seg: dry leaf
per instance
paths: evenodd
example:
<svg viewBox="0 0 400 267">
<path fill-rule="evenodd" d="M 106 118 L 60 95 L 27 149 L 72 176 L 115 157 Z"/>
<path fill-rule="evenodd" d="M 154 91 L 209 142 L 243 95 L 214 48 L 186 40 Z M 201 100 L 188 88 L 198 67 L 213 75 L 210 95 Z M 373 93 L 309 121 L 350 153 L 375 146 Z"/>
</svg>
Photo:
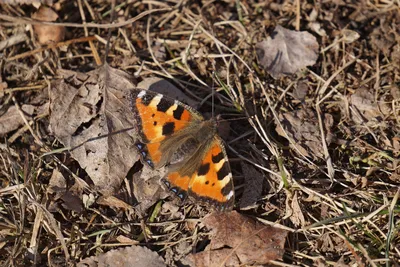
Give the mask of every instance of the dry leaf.
<svg viewBox="0 0 400 267">
<path fill-rule="evenodd" d="M 391 26 L 386 23 L 378 27 L 376 27 L 371 34 L 371 42 L 374 48 L 379 50 L 381 51 L 386 55 L 388 55 L 390 51 L 390 48 L 400 41 L 400 34 L 395 31 L 399 29 L 395 29 L 391 27 L 393 26 Z"/>
<path fill-rule="evenodd" d="M 256 207 L 256 202 L 261 198 L 263 187 L 263 183 L 265 178 L 263 174 L 257 171 L 254 166 L 242 162 L 241 165 L 243 174 L 245 178 L 244 192 L 240 200 L 240 209 L 243 210 L 250 209 Z"/>
<path fill-rule="evenodd" d="M 133 246 L 124 248 L 112 250 L 106 253 L 104 253 L 98 256 L 87 258 L 78 263 L 76 267 L 105 267 L 109 266 L 118 267 L 141 267 L 145 266 L 160 267 L 164 267 L 166 266 L 162 258 L 156 253 L 145 247 L 137 246 Z"/>
<path fill-rule="evenodd" d="M 47 188 L 47 193 L 51 194 L 55 194 L 54 200 L 55 199 L 56 200 L 60 198 L 62 194 L 64 194 L 67 189 L 67 184 L 65 179 L 61 172 L 57 169 L 54 169 Z"/>
<path fill-rule="evenodd" d="M 63 174 L 58 170 L 54 169 L 47 188 L 47 193 L 54 194 L 54 197 L 48 197 L 54 202 L 50 205 L 57 206 L 56 201 L 60 199 L 62 201 L 62 205 L 65 209 L 69 210 L 73 210 L 77 212 L 81 212 L 83 207 L 82 204 L 82 200 L 83 188 L 79 182 L 75 181 L 75 184 L 69 188 L 67 188 L 67 183 L 65 178 Z"/>
<path fill-rule="evenodd" d="M 121 235 L 120 235 L 116 237 L 116 240 L 122 244 L 136 245 L 140 243 L 139 241 L 133 240 L 125 236 Z"/>
<path fill-rule="evenodd" d="M 343 37 L 343 41 L 346 43 L 352 43 L 360 38 L 360 36 L 358 32 L 351 30 L 347 29 L 343 29 L 341 32 L 341 33 Z"/>
<path fill-rule="evenodd" d="M 165 44 L 161 42 L 157 41 L 154 42 L 156 43 L 152 46 L 151 50 L 152 49 L 154 57 L 159 61 L 165 61 L 166 57 L 166 53 Z"/>
<path fill-rule="evenodd" d="M 0 111 L 0 136 L 4 135 L 12 131 L 17 129 L 24 124 L 24 121 L 20 114 L 15 106 L 11 106 L 5 111 Z M 35 107 L 31 105 L 22 105 L 21 109 L 26 117 L 29 118 L 34 113 Z"/>
<path fill-rule="evenodd" d="M 124 211 L 129 210 L 133 207 L 122 200 L 117 198 L 113 196 L 101 196 L 97 199 L 96 203 L 100 204 L 98 205 L 103 205 L 107 206 L 124 210 Z"/>
<path fill-rule="evenodd" d="M 228 213 L 213 213 L 203 219 L 203 223 L 210 229 L 212 229 L 212 235 L 210 244 L 205 251 L 195 254 L 189 255 L 186 259 L 196 266 L 243 266 L 247 264 L 266 264 L 272 260 L 281 259 L 284 252 L 284 245 L 287 234 L 287 231 L 262 224 L 233 211 Z"/>
<path fill-rule="evenodd" d="M 276 128 L 277 133 L 286 138 L 285 132 L 292 140 L 291 147 L 295 146 L 303 155 L 307 156 L 324 158 L 324 156 L 320 129 L 317 114 L 313 109 L 304 109 L 302 110 L 297 110 L 281 114 L 278 117 L 282 125 L 283 129 L 278 125 Z M 329 114 L 322 114 L 322 120 L 324 124 L 324 133 L 326 138 L 327 146 L 331 143 L 333 136 L 331 132 L 331 129 L 333 125 L 333 117 Z"/>
<path fill-rule="evenodd" d="M 299 81 L 297 84 L 293 93 L 293 96 L 297 99 L 301 101 L 305 100 L 305 98 L 307 95 L 309 88 L 307 82 L 308 81 Z"/>
<path fill-rule="evenodd" d="M 135 208 L 140 214 L 144 214 L 149 207 L 156 203 L 159 199 L 163 199 L 167 197 L 171 194 L 169 190 L 164 190 L 160 185 L 160 178 L 165 176 L 166 168 L 162 168 L 158 170 L 152 170 L 149 166 L 144 165 L 141 171 L 137 172 L 133 175 L 134 195 L 138 202 L 138 205 L 135 206 Z M 174 196 L 173 201 L 179 201 Z"/>
<path fill-rule="evenodd" d="M 36 24 L 32 26 L 38 38 L 39 43 L 42 44 L 56 43 L 62 41 L 65 35 L 65 27 L 61 26 L 45 25 L 40 24 Z M 58 14 L 50 8 L 42 5 L 37 12 L 32 15 L 33 19 L 41 21 L 52 22 L 56 21 L 58 18 Z"/>
<path fill-rule="evenodd" d="M 307 32 L 298 32 L 286 29 L 278 25 L 270 37 L 256 45 L 257 55 L 259 61 L 266 71 L 270 73 L 273 78 L 278 78 L 282 75 L 290 75 L 307 66 L 314 65 L 318 57 L 319 44 L 314 36 Z"/>
<path fill-rule="evenodd" d="M 298 193 L 296 190 L 293 196 L 290 207 L 292 212 L 291 216 L 289 217 L 293 224 L 297 227 L 299 226 L 304 227 L 305 225 L 305 218 L 303 214 L 300 206 L 298 200 Z"/>
<path fill-rule="evenodd" d="M 371 91 L 366 88 L 361 88 L 356 91 L 355 94 L 351 95 L 350 99 L 350 103 L 352 108 L 350 109 L 351 117 L 355 123 L 360 124 L 370 121 L 378 121 L 382 120 L 382 117 L 389 114 L 391 110 L 389 106 L 382 101 L 378 103 L 375 100 L 375 96 Z"/>
<path fill-rule="evenodd" d="M 87 74 L 61 70 L 64 79 L 53 82 L 50 97 L 50 128 L 56 137 L 67 147 L 72 148 L 71 155 L 87 173 L 95 185 L 95 189 L 107 196 L 114 193 L 129 170 L 139 158 L 134 147 L 134 142 L 136 138 L 136 130 L 130 130 L 135 123 L 127 96 L 129 89 L 134 87 L 131 77 L 122 71 L 112 69 L 108 65 Z"/>
</svg>

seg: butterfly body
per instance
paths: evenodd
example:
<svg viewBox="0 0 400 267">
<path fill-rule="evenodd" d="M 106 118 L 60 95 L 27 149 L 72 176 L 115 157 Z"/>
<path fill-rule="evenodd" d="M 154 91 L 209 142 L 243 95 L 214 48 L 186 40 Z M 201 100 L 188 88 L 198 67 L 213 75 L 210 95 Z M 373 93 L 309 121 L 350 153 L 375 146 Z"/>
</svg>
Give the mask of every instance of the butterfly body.
<svg viewBox="0 0 400 267">
<path fill-rule="evenodd" d="M 231 209 L 234 202 L 234 194 L 232 176 L 223 143 L 218 134 L 215 120 L 205 120 L 202 115 L 192 108 L 182 103 L 151 91 L 135 89 L 132 93 L 132 109 L 137 123 L 138 139 L 135 145 L 144 163 L 154 169 L 168 167 L 167 174 L 162 180 L 167 187 L 183 200 L 188 195 L 198 201 L 208 203 L 221 210 Z"/>
</svg>

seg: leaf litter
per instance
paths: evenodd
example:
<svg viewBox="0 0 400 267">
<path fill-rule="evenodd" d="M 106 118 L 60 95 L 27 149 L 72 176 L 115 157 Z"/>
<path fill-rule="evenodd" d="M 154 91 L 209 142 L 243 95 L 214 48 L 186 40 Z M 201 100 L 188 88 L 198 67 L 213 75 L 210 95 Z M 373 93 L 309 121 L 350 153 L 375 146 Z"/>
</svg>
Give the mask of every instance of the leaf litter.
<svg viewBox="0 0 400 267">
<path fill-rule="evenodd" d="M 269 72 L 273 78 L 278 78 L 283 75 L 290 75 L 307 66 L 314 65 L 318 57 L 318 52 L 319 46 L 315 37 L 311 34 L 307 32 L 298 32 L 286 29 L 278 25 L 274 30 L 270 37 L 256 45 L 258 59 L 265 70 Z"/>
<path fill-rule="evenodd" d="M 261 265 L 266 264 L 273 260 L 279 259 L 283 256 L 285 240 L 288 232 L 284 230 L 265 225 L 259 222 L 255 221 L 240 214 L 235 211 L 227 213 L 214 213 L 210 214 L 203 219 L 204 225 L 211 230 L 211 242 L 203 252 L 190 255 L 187 259 L 195 266 L 237 266 L 257 264 Z"/>
<path fill-rule="evenodd" d="M 114 250 L 108 252 L 95 257 L 91 257 L 86 259 L 82 261 L 77 264 L 78 267 L 96 267 L 119 266 L 125 266 L 136 267 L 147 266 L 162 267 L 166 266 L 162 258 L 156 253 L 145 247 L 137 246 L 132 246 L 130 247 Z"/>
<path fill-rule="evenodd" d="M 54 135 L 67 147 L 71 149 L 71 154 L 79 163 L 89 176 L 94 185 L 95 189 L 106 195 L 111 195 L 116 192 L 129 170 L 139 158 L 135 152 L 134 143 L 136 136 L 135 130 L 131 127 L 135 125 L 128 98 L 129 89 L 134 87 L 132 79 L 123 72 L 111 68 L 107 66 L 86 74 L 60 70 L 60 74 L 64 76 L 62 80 L 57 80 L 53 84 L 50 96 L 50 127 Z"/>
<path fill-rule="evenodd" d="M 157 2 L 150 4 L 141 1 L 121 6 L 117 16 L 118 30 L 113 32 L 110 56 L 113 66 L 135 74 L 139 81 L 156 77 L 168 77 L 168 81 L 185 89 L 203 113 L 211 110 L 209 103 L 200 100 L 211 95 L 207 84 L 215 88 L 215 107 L 229 122 L 231 130 L 225 139 L 234 177 L 238 201 L 248 195 L 247 178 L 238 162 L 246 160 L 269 185 L 268 191 L 257 188 L 249 209 L 244 212 L 264 224 L 275 224 L 282 228 L 292 228 L 284 257 L 278 264 L 306 265 L 381 265 L 398 262 L 399 256 L 396 245 L 399 239 L 395 223 L 399 215 L 397 206 L 399 179 L 398 157 L 399 107 L 398 94 L 399 86 L 398 3 L 394 1 L 349 4 L 341 0 L 333 5 L 326 3 L 259 3 L 254 1 L 218 2 L 201 6 L 196 2 L 183 2 L 179 5 Z M 205 248 L 217 244 L 200 221 L 211 211 L 193 203 L 174 204 L 159 187 L 157 175 L 142 168 L 129 144 L 135 130 L 126 130 L 130 121 L 117 125 L 106 106 L 109 97 L 132 85 L 119 87 L 120 77 L 109 84 L 118 86 L 109 90 L 103 76 L 107 71 L 92 71 L 95 52 L 102 52 L 102 43 L 107 34 L 103 27 L 113 27 L 108 20 L 110 7 L 104 3 L 95 5 L 89 1 L 79 8 L 66 2 L 49 3 L 49 7 L 57 11 L 60 22 L 69 24 L 65 42 L 43 47 L 33 35 L 33 28 L 29 19 L 34 10 L 25 6 L 0 6 L 1 42 L 5 44 L 0 61 L 1 76 L 0 103 L 7 112 L 11 106 L 7 101 L 13 96 L 17 105 L 42 105 L 57 89 L 46 82 L 72 84 L 73 90 L 64 85 L 67 92 L 81 90 L 76 107 L 62 103 L 72 95 L 59 93 L 63 99 L 51 99 L 51 110 L 63 107 L 79 110 L 66 119 L 73 127 L 57 125 L 57 121 L 38 109 L 21 124 L 6 131 L 0 145 L 0 224 L 0 263 L 6 266 L 35 265 L 63 265 L 106 252 L 118 247 L 135 244 L 145 245 L 163 257 L 167 266 L 175 266 L 189 254 L 194 253 L 207 263 Z M 288 43 L 285 32 L 278 25 L 296 35 L 309 31 L 315 36 L 319 46 L 302 47 L 297 41 Z M 107 150 L 119 134 L 128 146 L 122 156 L 137 164 L 122 164 L 119 169 L 109 163 L 119 164 L 118 153 Z M 256 47 L 276 26 L 277 35 L 270 36 L 283 40 L 279 49 Z M 234 242 L 227 237 L 220 253 L 231 250 L 229 262 L 245 261 L 230 247 Z M 257 55 L 257 50 L 272 57 L 281 52 L 288 57 L 279 64 L 272 64 Z M 235 237 L 240 228 L 222 224 L 223 217 L 218 217 L 216 229 L 230 229 Z M 109 151 L 112 159 L 95 172 L 95 166 L 108 157 L 91 151 Z M 328 177 L 325 151 L 329 154 L 334 176 Z M 21 33 L 30 38 L 21 42 L 10 42 Z M 79 205 L 68 196 L 71 191 L 79 193 Z M 239 117 L 250 110 L 249 123 Z M 136 53 L 150 46 L 153 53 Z M 71 71 L 60 80 L 61 69 Z M 304 50 L 298 55 L 308 55 L 298 60 L 296 49 Z M 159 3 L 164 8 L 154 11 L 154 3 Z M 217 260 L 218 249 L 211 260 Z M 80 212 L 74 205 L 84 207 Z M 116 198 L 125 193 L 127 198 Z M 43 145 L 34 144 L 38 139 Z M 192 10 L 201 10 L 200 15 Z"/>
</svg>

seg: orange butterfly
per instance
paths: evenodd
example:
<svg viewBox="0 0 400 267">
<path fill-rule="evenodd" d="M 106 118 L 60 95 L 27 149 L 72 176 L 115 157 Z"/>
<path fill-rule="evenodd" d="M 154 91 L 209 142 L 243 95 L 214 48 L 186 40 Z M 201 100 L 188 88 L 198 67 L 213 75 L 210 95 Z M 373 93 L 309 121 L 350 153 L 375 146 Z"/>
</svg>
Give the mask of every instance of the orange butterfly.
<svg viewBox="0 0 400 267">
<path fill-rule="evenodd" d="M 202 115 L 192 108 L 178 101 L 148 90 L 134 89 L 132 93 L 132 109 L 135 116 L 139 138 L 135 145 L 139 152 L 142 162 L 155 170 L 166 165 L 168 169 L 166 176 L 162 180 L 164 184 L 180 198 L 184 199 L 189 196 L 200 202 L 211 204 L 219 210 L 225 210 L 232 209 L 234 202 L 234 190 L 231 171 L 223 143 L 217 132 L 215 119 L 205 120 Z"/>
</svg>

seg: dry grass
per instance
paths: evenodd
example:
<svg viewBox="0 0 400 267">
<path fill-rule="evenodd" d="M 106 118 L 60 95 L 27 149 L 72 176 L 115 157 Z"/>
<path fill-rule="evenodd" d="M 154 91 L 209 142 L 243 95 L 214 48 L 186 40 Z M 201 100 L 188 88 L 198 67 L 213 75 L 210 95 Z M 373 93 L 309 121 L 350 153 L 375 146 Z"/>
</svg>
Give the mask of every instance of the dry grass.
<svg viewBox="0 0 400 267">
<path fill-rule="evenodd" d="M 36 42 L 32 30 L 23 31 L 31 22 L 18 16 L 29 18 L 34 9 L 30 6 L 0 5 L 0 36 L 3 41 L 25 32 L 29 38 L 0 52 L 1 77 L 9 86 L 1 92 L 0 109 L 13 105 L 19 109 L 23 104 L 42 105 L 48 102 L 47 91 L 59 68 L 84 72 L 96 68 L 104 54 L 107 29 L 113 28 L 109 56 L 111 65 L 136 75 L 140 79 L 156 76 L 167 78 L 191 96 L 200 99 L 210 95 L 212 84 L 217 91 L 216 108 L 230 122 L 231 134 L 227 141 L 235 181 L 237 200 L 241 197 L 245 177 L 241 171 L 239 161 L 251 162 L 265 177 L 267 186 L 257 207 L 245 212 L 265 223 L 271 222 L 292 231 L 286 243 L 286 254 L 279 266 L 339 266 L 387 266 L 400 264 L 399 207 L 398 203 L 400 179 L 399 160 L 399 92 L 400 78 L 399 53 L 400 3 L 396 1 L 324 2 L 284 1 L 280 4 L 250 1 L 156 1 L 122 2 L 117 5 L 118 28 L 109 23 L 110 4 L 99 1 L 62 1 L 57 12 L 67 28 L 66 42 L 42 48 Z M 125 211 L 90 203 L 96 192 L 85 191 L 87 208 L 80 212 L 66 208 L 59 200 L 56 204 L 46 190 L 53 169 L 67 170 L 72 174 L 85 179 L 85 174 L 67 152 L 56 153 L 51 156 L 41 157 L 45 153 L 62 147 L 48 131 L 48 115 L 45 109 L 30 119 L 20 112 L 26 125 L 2 137 L 0 147 L 0 262 L 3 266 L 38 265 L 62 265 L 66 259 L 72 264 L 85 257 L 125 245 L 138 244 L 146 245 L 163 256 L 170 266 L 194 250 L 204 248 L 207 237 L 206 231 L 195 223 L 209 211 L 194 205 L 187 205 L 174 213 L 162 208 L 160 201 L 143 218 L 132 209 Z M 318 38 L 321 50 L 317 64 L 293 76 L 274 80 L 257 65 L 255 43 L 264 40 L 277 24 L 292 29 L 308 30 Z M 306 156 L 291 146 L 296 140 L 284 139 L 276 134 L 275 126 L 280 124 L 279 114 L 308 107 L 317 110 L 320 126 L 322 114 L 331 114 L 335 120 L 332 130 L 334 141 L 329 144 L 323 141 L 323 158 Z M 391 110 L 387 115 L 357 123 L 352 119 L 349 98 L 360 88 L 366 88 L 374 94 L 375 100 L 389 104 Z M 292 92 L 302 80 L 309 86 L 305 101 L 298 101 Z M 350 40 L 345 30 L 359 32 L 358 40 Z M 210 97 L 201 110 L 209 111 L 212 103 Z M 390 45 L 391 40 L 387 29 L 393 29 L 394 44 Z M 326 32 L 326 36 L 317 35 L 318 26 Z M 94 23 L 83 24 L 82 14 L 89 21 Z M 159 54 L 164 47 L 166 56 Z M 322 137 L 327 133 L 320 127 Z"/>
</svg>

